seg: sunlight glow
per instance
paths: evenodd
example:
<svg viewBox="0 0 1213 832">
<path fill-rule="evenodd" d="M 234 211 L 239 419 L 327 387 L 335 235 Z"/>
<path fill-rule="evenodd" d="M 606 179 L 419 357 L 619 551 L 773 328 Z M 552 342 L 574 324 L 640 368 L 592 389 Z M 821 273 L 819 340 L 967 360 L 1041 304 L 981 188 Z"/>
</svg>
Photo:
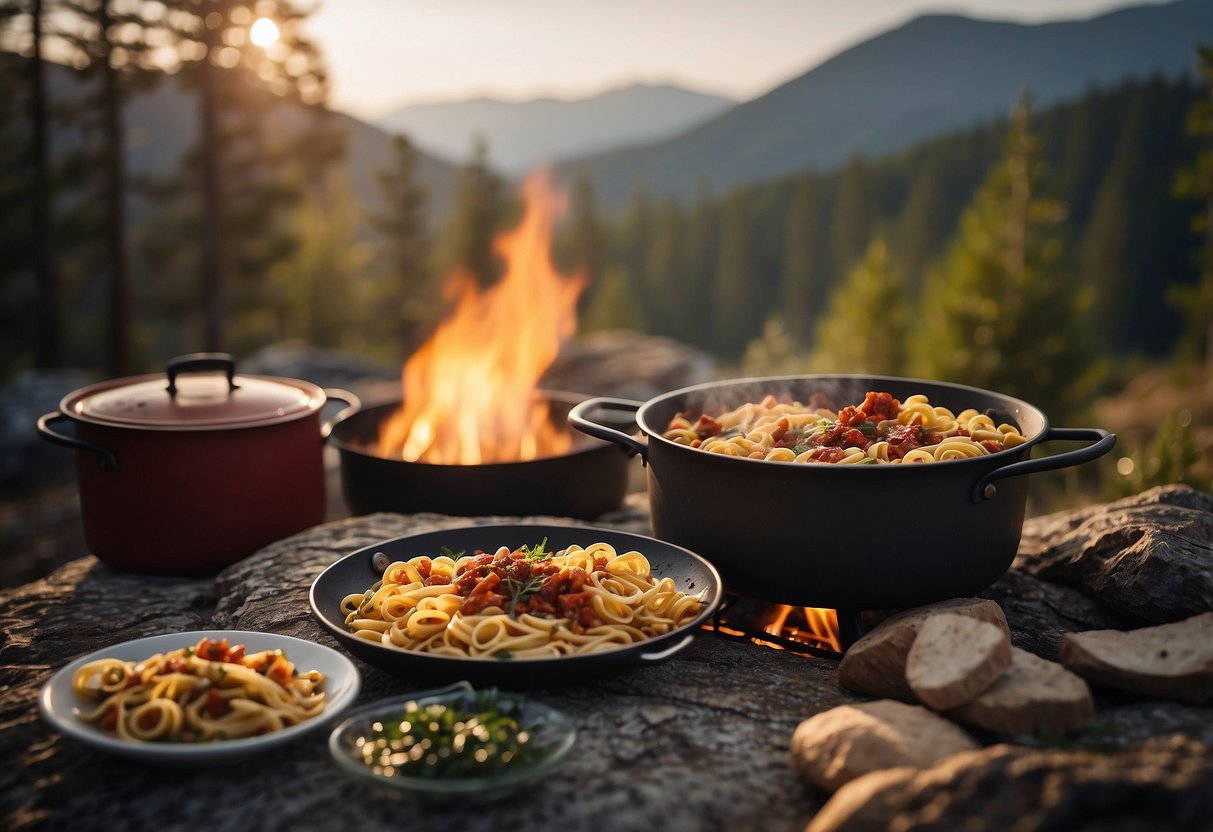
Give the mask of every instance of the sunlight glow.
<svg viewBox="0 0 1213 832">
<path fill-rule="evenodd" d="M 272 20 L 263 17 L 256 20 L 252 25 L 250 32 L 250 38 L 253 43 L 259 47 L 266 48 L 277 42 L 280 34 L 277 26 Z"/>
</svg>

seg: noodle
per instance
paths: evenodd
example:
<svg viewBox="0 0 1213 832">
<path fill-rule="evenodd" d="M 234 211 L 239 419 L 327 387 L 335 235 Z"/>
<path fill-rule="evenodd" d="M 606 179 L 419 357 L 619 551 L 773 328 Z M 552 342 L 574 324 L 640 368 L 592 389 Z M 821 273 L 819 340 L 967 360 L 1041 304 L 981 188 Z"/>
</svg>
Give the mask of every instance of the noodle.
<svg viewBox="0 0 1213 832">
<path fill-rule="evenodd" d="M 204 638 L 195 646 L 157 654 L 141 662 L 102 658 L 84 664 L 73 675 L 72 688 L 79 697 L 98 703 L 90 710 L 75 710 L 79 719 L 114 732 L 121 739 L 136 742 L 203 742 L 240 738 L 269 733 L 306 721 L 322 713 L 326 695 L 318 690 L 325 678 L 317 671 L 299 674 L 281 650 L 268 650 L 246 655 L 243 646 L 229 647 L 226 638 L 219 642 Z"/>
<path fill-rule="evenodd" d="M 932 405 L 924 394 L 911 395 L 901 402 L 887 393 L 869 392 L 862 404 L 835 411 L 798 402 L 779 401 L 769 394 L 759 403 L 750 402 L 715 416 L 701 415 L 694 424 L 685 414 L 678 414 L 669 422 L 663 438 L 711 453 L 768 461 L 843 464 L 894 464 L 949 461 L 987 455 L 1023 444 L 1027 440 L 1014 425 L 1004 423 L 996 425 L 990 416 L 969 408 L 957 414 L 946 408 Z"/>
<path fill-rule="evenodd" d="M 544 545 L 512 551 L 503 546 L 493 554 L 418 557 L 389 564 L 380 580 L 364 593 L 347 595 L 341 603 L 347 627 L 357 637 L 399 649 L 456 657 L 541 658 L 615 650 L 674 630 L 699 613 L 702 596 L 680 592 L 671 578 L 654 579 L 647 558 L 637 550 L 619 553 L 608 543 L 596 543 L 586 548 L 574 545 L 558 553 L 544 552 Z"/>
</svg>

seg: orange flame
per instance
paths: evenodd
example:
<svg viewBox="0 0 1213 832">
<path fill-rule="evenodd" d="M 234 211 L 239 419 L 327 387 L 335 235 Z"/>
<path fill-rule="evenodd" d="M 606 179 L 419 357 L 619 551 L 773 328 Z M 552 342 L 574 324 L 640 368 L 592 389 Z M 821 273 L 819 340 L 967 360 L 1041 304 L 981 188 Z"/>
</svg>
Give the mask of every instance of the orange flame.
<svg viewBox="0 0 1213 832">
<path fill-rule="evenodd" d="M 440 464 L 474 464 L 525 460 L 567 452 L 572 443 L 568 432 L 550 422 L 547 402 L 536 397 L 539 380 L 557 356 L 561 341 L 576 332 L 576 302 L 587 281 L 582 272 L 566 279 L 555 270 L 550 258 L 553 226 L 565 207 L 564 195 L 552 189 L 546 171 L 529 176 L 521 188 L 526 207 L 520 226 L 494 238 L 494 252 L 507 263 L 503 278 L 484 290 L 466 269 L 456 268 L 444 280 L 443 295 L 455 307 L 426 343 L 409 358 L 402 371 L 403 405 L 380 429 L 379 455 Z"/>
<path fill-rule="evenodd" d="M 773 635 L 785 634 L 794 640 L 809 643 L 815 643 L 839 653 L 842 649 L 839 626 L 836 612 L 832 609 L 779 605 L 774 618 L 763 627 L 764 631 Z M 787 624 L 792 612 L 800 611 L 804 621 L 803 627 Z"/>
</svg>

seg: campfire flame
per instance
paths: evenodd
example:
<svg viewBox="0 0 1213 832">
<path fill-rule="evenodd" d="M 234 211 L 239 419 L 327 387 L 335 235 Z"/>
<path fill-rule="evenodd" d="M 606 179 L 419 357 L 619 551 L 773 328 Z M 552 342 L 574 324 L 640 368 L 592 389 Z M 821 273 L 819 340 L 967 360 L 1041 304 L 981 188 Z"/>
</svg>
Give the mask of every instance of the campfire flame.
<svg viewBox="0 0 1213 832">
<path fill-rule="evenodd" d="M 558 273 L 549 258 L 554 224 L 565 209 L 565 195 L 552 188 L 547 171 L 530 175 L 521 187 L 526 212 L 517 228 L 497 235 L 492 246 L 506 264 L 505 275 L 494 285 L 482 289 L 469 271 L 459 266 L 444 279 L 443 296 L 453 309 L 428 340 L 407 360 L 402 372 L 403 404 L 380 428 L 378 453 L 382 456 L 429 463 L 469 465 L 526 460 L 568 452 L 572 440 L 568 432 L 550 421 L 548 403 L 536 395 L 540 378 L 556 358 L 561 342 L 576 332 L 576 302 L 588 279 L 583 272 L 567 278 Z"/>
<path fill-rule="evenodd" d="M 778 605 L 778 609 L 774 612 L 774 618 L 763 627 L 763 631 L 772 635 L 783 635 L 793 640 L 821 646 L 839 653 L 843 652 L 838 621 L 836 611 L 832 609 Z"/>
</svg>

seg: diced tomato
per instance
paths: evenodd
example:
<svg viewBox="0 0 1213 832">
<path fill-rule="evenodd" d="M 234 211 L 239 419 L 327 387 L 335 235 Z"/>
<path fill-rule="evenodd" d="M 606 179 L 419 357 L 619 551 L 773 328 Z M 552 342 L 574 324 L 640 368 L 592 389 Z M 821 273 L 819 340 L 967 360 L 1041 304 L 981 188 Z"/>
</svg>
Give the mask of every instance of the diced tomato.
<svg viewBox="0 0 1213 832">
<path fill-rule="evenodd" d="M 229 712 L 231 708 L 218 689 L 214 688 L 210 688 L 207 692 L 206 710 L 212 718 L 219 718 Z"/>
<path fill-rule="evenodd" d="M 706 415 L 702 415 L 694 426 L 694 430 L 701 440 L 706 439 L 721 432 L 722 428 L 721 424 L 716 420 Z"/>
<path fill-rule="evenodd" d="M 886 392 L 868 392 L 863 403 L 857 408 L 874 421 L 889 421 L 897 419 L 900 407 L 900 402 L 890 394 Z"/>
</svg>

